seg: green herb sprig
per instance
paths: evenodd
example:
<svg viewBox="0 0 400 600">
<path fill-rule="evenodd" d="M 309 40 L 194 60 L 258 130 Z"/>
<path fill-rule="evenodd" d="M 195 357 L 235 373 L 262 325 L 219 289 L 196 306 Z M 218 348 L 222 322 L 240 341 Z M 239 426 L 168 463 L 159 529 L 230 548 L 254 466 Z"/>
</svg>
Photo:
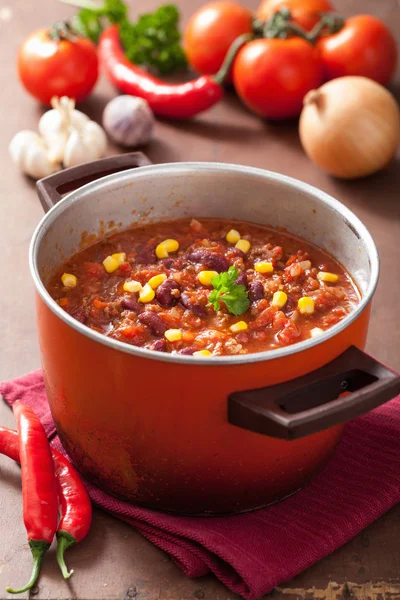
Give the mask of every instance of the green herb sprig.
<svg viewBox="0 0 400 600">
<path fill-rule="evenodd" d="M 209 296 L 209 303 L 213 306 L 215 311 L 220 310 L 222 301 L 230 313 L 236 316 L 240 315 L 247 311 L 250 305 L 250 301 L 248 297 L 248 292 L 245 286 L 235 282 L 239 274 L 238 270 L 232 265 L 227 272 L 223 272 L 211 279 L 211 283 L 214 289 Z"/>
<path fill-rule="evenodd" d="M 187 61 L 181 43 L 181 34 L 179 30 L 179 21 L 180 15 L 177 7 L 172 4 L 162 5 L 152 13 L 141 15 L 135 23 L 129 20 L 127 4 L 122 0 L 106 0 L 100 5 L 92 0 L 60 0 L 66 3 L 77 6 L 81 9 L 73 19 L 72 24 L 73 29 L 81 36 L 90 38 L 96 44 L 104 28 L 111 23 L 118 24 L 121 42 L 127 57 L 132 63 L 148 68 L 161 74 L 167 74 L 187 67 Z"/>
</svg>

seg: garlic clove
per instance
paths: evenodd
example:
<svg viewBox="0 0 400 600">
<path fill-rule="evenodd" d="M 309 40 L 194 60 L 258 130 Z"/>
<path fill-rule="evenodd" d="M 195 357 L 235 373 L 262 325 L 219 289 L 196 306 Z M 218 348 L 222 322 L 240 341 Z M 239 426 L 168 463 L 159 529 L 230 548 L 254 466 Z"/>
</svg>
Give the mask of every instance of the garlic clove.
<svg viewBox="0 0 400 600">
<path fill-rule="evenodd" d="M 107 138 L 105 133 L 102 127 L 93 121 L 89 121 L 85 126 L 82 131 L 82 137 L 85 143 L 93 146 L 93 150 L 96 154 L 96 158 L 100 158 L 104 155 L 107 145 Z"/>
<path fill-rule="evenodd" d="M 60 164 L 52 161 L 49 158 L 46 146 L 41 138 L 34 131 L 25 130 L 16 134 L 10 143 L 9 150 L 13 162 L 18 165 L 21 170 L 26 174 L 36 179 L 44 177 L 53 173 L 60 169 Z"/>
<path fill-rule="evenodd" d="M 93 144 L 86 143 L 81 134 L 76 130 L 72 130 L 65 147 L 63 163 L 65 167 L 72 167 L 98 158 L 96 149 Z"/>
<path fill-rule="evenodd" d="M 61 169 L 61 164 L 51 161 L 48 156 L 46 147 L 43 142 L 41 143 L 33 143 L 28 146 L 22 162 L 22 170 L 28 175 L 35 179 L 39 179 L 58 171 Z"/>
<path fill-rule="evenodd" d="M 40 136 L 36 132 L 29 130 L 22 130 L 15 135 L 11 141 L 9 147 L 9 151 L 12 161 L 16 164 L 21 168 L 22 168 L 23 157 L 26 151 L 26 148 L 32 143 L 42 143 Z"/>
</svg>

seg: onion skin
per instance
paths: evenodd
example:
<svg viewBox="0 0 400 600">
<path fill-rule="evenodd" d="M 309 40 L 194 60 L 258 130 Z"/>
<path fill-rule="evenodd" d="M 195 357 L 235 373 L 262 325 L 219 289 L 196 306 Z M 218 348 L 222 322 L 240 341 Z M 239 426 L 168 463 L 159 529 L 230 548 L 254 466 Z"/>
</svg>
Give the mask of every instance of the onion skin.
<svg viewBox="0 0 400 600">
<path fill-rule="evenodd" d="M 317 90 L 313 90 L 304 97 L 304 105 L 299 124 L 300 139 L 305 152 L 314 163 L 328 173 L 339 178 L 352 179 L 369 175 L 382 169 L 390 163 L 400 142 L 400 114 L 398 104 L 390 92 L 379 84 L 365 77 L 348 76 L 335 79 L 326 83 Z"/>
</svg>

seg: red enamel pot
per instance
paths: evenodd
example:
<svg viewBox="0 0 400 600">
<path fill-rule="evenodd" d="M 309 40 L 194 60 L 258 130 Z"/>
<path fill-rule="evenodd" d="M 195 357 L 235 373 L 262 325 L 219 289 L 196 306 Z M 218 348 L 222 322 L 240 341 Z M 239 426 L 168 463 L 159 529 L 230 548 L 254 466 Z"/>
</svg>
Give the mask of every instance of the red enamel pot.
<svg viewBox="0 0 400 600">
<path fill-rule="evenodd" d="M 355 215 L 332 197 L 302 182 L 277 174 L 238 165 L 199 163 L 147 165 L 143 156 L 135 154 L 110 158 L 63 171 L 38 182 L 38 193 L 46 209 L 55 204 L 42 220 L 33 237 L 30 252 L 30 265 L 37 293 L 37 313 L 42 362 L 51 411 L 64 446 L 80 471 L 97 485 L 115 495 L 152 508 L 188 514 L 220 514 L 250 510 L 277 501 L 303 487 L 326 464 L 340 437 L 345 422 L 394 397 L 400 390 L 400 378 L 362 352 L 366 341 L 371 302 L 378 278 L 379 265 L 376 247 L 368 231 Z M 83 246 L 112 231 L 126 228 L 134 223 L 177 218 L 184 216 L 232 218 L 280 227 L 329 250 L 353 276 L 363 297 L 353 312 L 321 336 L 294 345 L 256 354 L 206 358 L 159 353 L 125 344 L 88 329 L 63 311 L 46 291 L 46 283 L 52 270 Z M 62 200 L 60 195 L 77 187 Z"/>
</svg>

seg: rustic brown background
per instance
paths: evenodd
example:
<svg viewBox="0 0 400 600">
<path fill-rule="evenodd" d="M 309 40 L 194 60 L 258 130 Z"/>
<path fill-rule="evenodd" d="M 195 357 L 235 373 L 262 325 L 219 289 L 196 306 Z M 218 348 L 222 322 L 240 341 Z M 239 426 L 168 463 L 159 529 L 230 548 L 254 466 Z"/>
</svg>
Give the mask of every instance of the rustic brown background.
<svg viewBox="0 0 400 600">
<path fill-rule="evenodd" d="M 373 309 L 368 350 L 392 367 L 400 369 L 399 318 L 400 264 L 398 247 L 400 235 L 400 180 L 399 159 L 385 172 L 359 182 L 339 182 L 325 175 L 312 165 L 301 151 L 295 123 L 268 124 L 247 112 L 232 94 L 227 96 L 223 103 L 190 123 L 158 122 L 155 139 L 145 151 L 153 161 L 206 160 L 240 163 L 277 171 L 302 179 L 332 194 L 352 209 L 365 223 L 375 237 L 382 258 L 382 274 Z M 1 343 L 0 380 L 9 379 L 39 366 L 33 303 L 33 289 L 28 271 L 27 254 L 30 237 L 42 214 L 32 183 L 19 174 L 8 159 L 7 146 L 13 134 L 24 128 L 36 128 L 41 109 L 20 89 L 15 72 L 15 57 L 18 46 L 29 32 L 72 14 L 71 9 L 53 0 L 0 0 L 0 118 L 1 122 L 0 167 L 0 339 Z M 55 563 L 54 550 L 48 556 L 37 592 L 31 598 L 66 600 L 74 598 L 82 600 L 184 600 L 188 599 L 229 600 L 236 598 L 211 576 L 195 581 L 186 578 L 164 554 L 156 549 L 128 526 L 99 511 L 95 511 L 93 528 L 86 542 L 68 552 L 68 564 L 77 570 L 70 583 L 62 582 Z M 400 510 L 398 506 L 345 546 L 293 580 L 273 592 L 273 599 L 296 598 L 334 599 L 355 597 L 400 600 Z M 21 517 L 20 478 L 18 468 L 5 459 L 0 459 L 0 598 L 13 597 L 2 592 L 6 586 L 24 584 L 30 571 L 31 561 Z M 337 9 L 345 15 L 369 11 L 385 20 L 400 39 L 400 3 L 395 0 L 336 0 Z M 82 108 L 98 118 L 104 105 L 115 93 L 102 77 L 93 97 Z M 131 3 L 136 13 L 156 8 L 160 0 L 137 0 Z M 180 0 L 184 21 L 202 2 L 198 0 Z M 13 426 L 12 414 L 4 405 L 0 405 L 0 423 Z M 395 93 L 400 83 L 399 75 L 391 88 Z M 246 0 L 246 4 L 255 8 L 258 0 Z"/>
</svg>

